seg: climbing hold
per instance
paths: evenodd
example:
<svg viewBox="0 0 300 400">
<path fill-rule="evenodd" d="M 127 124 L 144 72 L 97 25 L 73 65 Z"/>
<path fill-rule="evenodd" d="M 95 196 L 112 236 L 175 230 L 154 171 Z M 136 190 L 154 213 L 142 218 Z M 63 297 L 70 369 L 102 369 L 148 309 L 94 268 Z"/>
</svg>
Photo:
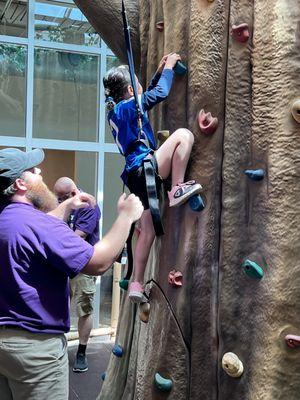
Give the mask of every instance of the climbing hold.
<svg viewBox="0 0 300 400">
<path fill-rule="evenodd" d="M 263 180 L 263 179 L 265 176 L 265 170 L 263 169 L 257 169 L 251 170 L 253 169 L 248 169 L 244 171 L 248 178 L 252 180 L 257 181 Z"/>
<path fill-rule="evenodd" d="M 140 303 L 139 306 L 139 311 L 140 309 L 139 316 L 141 321 L 145 323 L 147 323 L 149 319 L 150 311 L 150 304 L 148 303 Z"/>
<path fill-rule="evenodd" d="M 202 211 L 205 207 L 205 204 L 201 196 L 199 194 L 191 197 L 190 198 L 188 202 L 189 202 L 189 205 L 192 210 L 198 212 Z"/>
<path fill-rule="evenodd" d="M 296 100 L 293 104 L 291 109 L 292 115 L 296 122 L 300 123 L 300 100 Z"/>
<path fill-rule="evenodd" d="M 169 272 L 168 278 L 168 282 L 171 286 L 176 287 L 181 287 L 183 284 L 182 280 L 183 278 L 183 274 L 179 271 L 173 270 Z"/>
<path fill-rule="evenodd" d="M 117 357 L 121 358 L 123 355 L 123 349 L 120 345 L 116 344 L 117 345 L 114 345 L 112 349 L 112 353 Z"/>
<path fill-rule="evenodd" d="M 293 348 L 293 349 L 296 348 L 300 347 L 300 336 L 298 336 L 289 334 L 285 336 L 285 340 L 288 347 Z"/>
<path fill-rule="evenodd" d="M 158 21 L 156 24 L 156 29 L 160 32 L 162 32 L 164 29 L 164 21 Z"/>
<path fill-rule="evenodd" d="M 129 281 L 125 279 L 123 279 L 119 281 L 119 287 L 124 290 L 127 290 L 128 289 Z"/>
<path fill-rule="evenodd" d="M 249 28 L 247 23 L 243 23 L 239 25 L 233 25 L 232 28 L 231 33 L 233 38 L 237 41 L 242 43 L 247 42 L 250 36 Z"/>
<path fill-rule="evenodd" d="M 262 268 L 256 263 L 255 262 L 248 259 L 243 262 L 242 267 L 244 271 L 249 277 L 257 279 L 262 279 L 264 275 L 264 272 Z"/>
<path fill-rule="evenodd" d="M 180 61 L 177 61 L 173 69 L 174 69 L 174 71 L 176 75 L 181 75 L 179 76 L 185 75 L 187 71 L 187 67 Z"/>
<path fill-rule="evenodd" d="M 158 138 L 158 139 L 161 143 L 165 142 L 170 135 L 170 131 L 168 130 L 161 130 L 157 132 Z"/>
<path fill-rule="evenodd" d="M 104 381 L 106 377 L 106 372 L 103 372 L 101 376 L 101 379 Z"/>
<path fill-rule="evenodd" d="M 227 352 L 229 353 L 225 353 L 222 359 L 222 367 L 225 372 L 230 376 L 236 378 L 240 377 L 243 373 L 244 369 L 243 367 L 243 363 L 241 361 L 237 356 L 237 355 L 231 352 Z"/>
<path fill-rule="evenodd" d="M 211 112 L 205 113 L 204 109 L 201 109 L 198 116 L 198 121 L 201 132 L 208 135 L 213 134 L 216 130 L 218 126 L 218 120 L 216 117 L 212 117 Z"/>
<path fill-rule="evenodd" d="M 171 390 L 172 388 L 173 383 L 171 379 L 167 379 L 162 377 L 159 373 L 156 373 L 155 376 L 155 384 L 157 388 L 161 391 L 167 392 Z"/>
</svg>

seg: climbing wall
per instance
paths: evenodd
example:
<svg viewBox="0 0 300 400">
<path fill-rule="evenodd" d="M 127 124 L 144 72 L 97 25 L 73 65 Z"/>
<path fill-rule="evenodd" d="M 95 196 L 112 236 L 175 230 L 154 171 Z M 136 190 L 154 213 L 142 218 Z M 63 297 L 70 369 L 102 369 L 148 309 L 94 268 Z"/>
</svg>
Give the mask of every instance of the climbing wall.
<svg viewBox="0 0 300 400">
<path fill-rule="evenodd" d="M 300 399 L 300 272 L 298 266 L 300 258 L 300 31 L 300 0 L 191 0 L 187 1 L 169 0 L 129 0 L 125 3 L 132 11 L 129 16 L 134 27 L 133 46 L 141 51 L 140 73 L 144 86 L 153 74 L 162 55 L 172 51 L 179 52 L 188 70 L 188 74 L 176 76 L 169 99 L 152 112 L 151 119 L 156 130 L 166 129 L 172 131 L 181 126 L 190 128 L 196 137 L 187 176 L 200 181 L 204 187 L 205 210 L 196 213 L 187 205 L 174 210 L 163 204 L 163 216 L 166 235 L 155 242 L 148 264 L 145 279 L 149 300 L 142 310 L 128 301 L 127 292 L 123 291 L 120 318 L 115 349 L 112 355 L 100 396 L 100 400 L 263 400 Z M 119 44 L 122 36 L 122 27 L 119 19 L 120 3 L 96 0 L 75 0 L 98 31 L 106 35 L 109 46 L 122 58 Z M 108 27 L 99 20 L 102 13 L 109 21 L 114 35 L 107 34 Z"/>
</svg>

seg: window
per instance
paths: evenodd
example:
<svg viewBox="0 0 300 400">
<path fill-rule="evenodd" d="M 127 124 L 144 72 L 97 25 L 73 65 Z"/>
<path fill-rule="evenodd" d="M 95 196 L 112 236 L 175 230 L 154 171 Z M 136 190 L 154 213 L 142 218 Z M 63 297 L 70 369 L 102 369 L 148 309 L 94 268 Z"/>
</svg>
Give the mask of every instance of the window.
<svg viewBox="0 0 300 400">
<path fill-rule="evenodd" d="M 25 136 L 25 115 L 26 93 L 26 65 L 27 49 L 26 47 L 12 44 L 0 44 L 0 118 L 1 122 L 0 127 L 0 135 L 7 136 L 15 136 L 20 137 Z"/>
<path fill-rule="evenodd" d="M 95 31 L 88 21 L 78 8 L 69 3 L 49 1 L 36 1 L 35 6 L 35 38 L 41 40 L 56 42 L 90 46 L 100 46 L 100 36 Z"/>
<path fill-rule="evenodd" d="M 8 0 L 0 0 L 0 34 L 5 35 L 19 37 L 27 37 L 27 20 L 28 16 L 27 7 L 27 0 L 12 1 Z"/>
<path fill-rule="evenodd" d="M 53 139 L 84 141 L 95 141 L 98 139 L 97 128 L 97 112 L 98 106 L 97 102 L 98 82 L 99 57 L 85 54 L 66 52 L 50 49 L 37 48 L 35 52 L 33 112 L 33 137 Z"/>
</svg>

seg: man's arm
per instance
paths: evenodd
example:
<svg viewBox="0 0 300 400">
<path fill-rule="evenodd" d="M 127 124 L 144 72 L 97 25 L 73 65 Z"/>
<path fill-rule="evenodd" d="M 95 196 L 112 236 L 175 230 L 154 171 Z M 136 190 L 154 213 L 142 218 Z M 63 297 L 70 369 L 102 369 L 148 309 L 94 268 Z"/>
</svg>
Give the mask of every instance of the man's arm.
<svg viewBox="0 0 300 400">
<path fill-rule="evenodd" d="M 123 194 L 119 200 L 118 205 L 118 210 L 119 214 L 115 222 L 109 232 L 99 242 L 94 245 L 94 253 L 87 265 L 80 272 L 90 275 L 101 275 L 108 270 L 123 249 L 129 233 L 132 223 L 139 219 L 143 211 L 143 207 L 138 197 L 132 194 L 126 199 L 126 194 Z"/>
<path fill-rule="evenodd" d="M 81 193 L 77 195 L 72 197 L 71 198 L 66 200 L 60 204 L 53 210 L 48 213 L 48 214 L 56 217 L 66 222 L 72 210 L 89 207 L 93 207 L 96 205 L 96 201 L 94 197 L 86 193 Z"/>
</svg>

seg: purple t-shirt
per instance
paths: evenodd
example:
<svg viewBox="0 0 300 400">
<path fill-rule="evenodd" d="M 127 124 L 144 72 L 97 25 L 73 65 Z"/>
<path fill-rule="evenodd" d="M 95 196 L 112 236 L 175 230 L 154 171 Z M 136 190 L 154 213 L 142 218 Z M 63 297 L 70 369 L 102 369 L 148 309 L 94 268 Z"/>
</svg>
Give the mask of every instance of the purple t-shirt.
<svg viewBox="0 0 300 400">
<path fill-rule="evenodd" d="M 100 209 L 97 204 L 95 208 L 90 207 L 74 210 L 70 215 L 68 220 L 68 224 L 73 231 L 77 229 L 83 232 L 87 235 L 85 240 L 92 245 L 96 244 L 99 240 L 99 222 L 101 215 Z"/>
<path fill-rule="evenodd" d="M 68 277 L 72 278 L 78 274 L 91 258 L 94 250 L 92 246 L 71 231 L 66 223 L 54 217 L 39 211 L 29 204 L 14 202 L 0 208 L 0 325 L 18 326 L 33 332 L 54 333 L 67 332 L 70 328 L 69 295 L 69 288 Z"/>
</svg>

